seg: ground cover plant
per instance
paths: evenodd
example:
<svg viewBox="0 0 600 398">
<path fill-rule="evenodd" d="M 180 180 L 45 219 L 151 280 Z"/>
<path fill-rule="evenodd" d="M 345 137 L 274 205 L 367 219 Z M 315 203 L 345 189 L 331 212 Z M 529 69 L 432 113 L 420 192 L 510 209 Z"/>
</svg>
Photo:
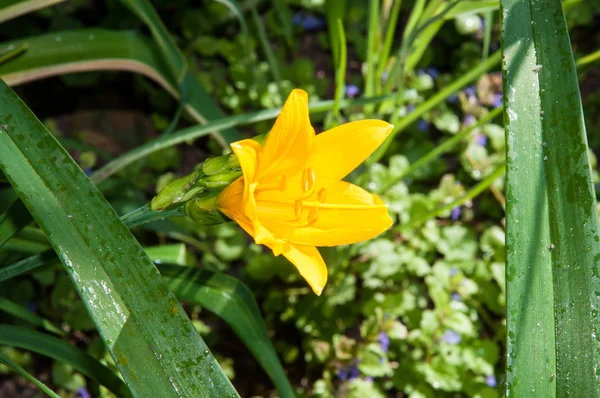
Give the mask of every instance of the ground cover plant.
<svg viewBox="0 0 600 398">
<path fill-rule="evenodd" d="M 579 0 L 202 1 L 65 1 L 7 0 L 0 9 L 0 396 L 123 397 L 171 396 L 402 397 L 598 396 L 598 209 L 596 197 L 598 138 L 598 4 Z"/>
</svg>

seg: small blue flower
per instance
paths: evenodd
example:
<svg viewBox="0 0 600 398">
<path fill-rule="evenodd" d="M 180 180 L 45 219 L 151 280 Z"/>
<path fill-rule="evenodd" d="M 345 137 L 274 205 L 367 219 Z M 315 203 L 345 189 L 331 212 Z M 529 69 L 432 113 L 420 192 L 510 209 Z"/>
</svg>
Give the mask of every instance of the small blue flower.
<svg viewBox="0 0 600 398">
<path fill-rule="evenodd" d="M 382 331 L 382 332 L 379 333 L 378 337 L 378 341 L 383 352 L 388 352 L 390 343 L 390 340 L 388 334 Z"/>
<path fill-rule="evenodd" d="M 465 117 L 463 122 L 466 127 L 470 126 L 476 123 L 476 119 L 473 115 L 469 114 L 468 113 Z"/>
<path fill-rule="evenodd" d="M 502 106 L 503 102 L 503 95 L 498 93 L 494 95 L 494 99 L 492 103 L 492 106 L 495 108 Z"/>
<path fill-rule="evenodd" d="M 342 380 L 347 380 L 348 378 L 348 373 L 347 369 L 343 368 L 341 368 L 338 373 L 338 378 Z"/>
<path fill-rule="evenodd" d="M 451 299 L 453 301 L 462 301 L 462 298 L 460 294 L 455 292 L 453 294 L 452 292 Z"/>
<path fill-rule="evenodd" d="M 436 68 L 432 67 L 428 67 L 423 70 L 423 72 L 427 74 L 433 78 L 433 79 L 437 79 L 438 75 L 439 77 L 439 72 Z"/>
<path fill-rule="evenodd" d="M 28 310 L 35 313 L 39 311 L 39 307 L 35 301 L 29 301 L 27 307 Z"/>
<path fill-rule="evenodd" d="M 85 387 L 79 387 L 81 388 L 77 389 L 75 396 L 78 398 L 91 398 L 91 395 Z"/>
<path fill-rule="evenodd" d="M 451 212 L 451 217 L 452 221 L 457 221 L 460 217 L 462 212 L 460 206 L 457 206 L 453 208 Z"/>
<path fill-rule="evenodd" d="M 475 140 L 477 144 L 484 147 L 487 145 L 488 140 L 487 135 L 479 133 L 481 134 L 477 134 Z"/>
<path fill-rule="evenodd" d="M 449 276 L 451 277 L 457 275 L 458 271 L 458 268 L 456 267 L 452 267 L 449 272 Z"/>
<path fill-rule="evenodd" d="M 415 110 L 415 106 L 411 104 L 410 103 L 407 107 L 406 111 L 408 112 L 406 113 L 410 113 L 414 111 Z"/>
<path fill-rule="evenodd" d="M 497 386 L 497 381 L 495 376 L 493 375 L 490 375 L 486 376 L 486 381 L 485 381 L 488 386 L 493 388 Z"/>
<path fill-rule="evenodd" d="M 295 26 L 302 26 L 305 30 L 309 31 L 316 30 L 324 26 L 325 26 L 326 22 L 323 18 L 308 14 L 305 14 L 301 12 L 293 15 L 292 20 L 292 24 Z"/>
<path fill-rule="evenodd" d="M 469 97 L 476 97 L 476 90 L 475 86 L 471 86 L 466 88 L 465 87 L 464 93 Z"/>
<path fill-rule="evenodd" d="M 353 84 L 348 84 L 350 85 L 347 85 L 345 90 L 346 92 L 346 96 L 350 98 L 352 98 L 359 94 L 360 90 L 357 86 Z"/>
<path fill-rule="evenodd" d="M 441 339 L 449 344 L 459 344 L 462 340 L 461 336 L 459 334 L 452 330 L 446 330 Z"/>
<path fill-rule="evenodd" d="M 352 365 L 349 370 L 349 375 L 348 379 L 351 380 L 358 378 L 360 376 L 360 372 L 357 366 L 358 365 Z"/>
<path fill-rule="evenodd" d="M 429 130 L 430 124 L 430 123 L 425 120 L 421 118 L 420 118 L 417 123 L 417 124 L 419 131 L 423 132 L 427 132 Z"/>
<path fill-rule="evenodd" d="M 458 101 L 459 99 L 457 94 L 451 94 L 451 95 L 447 97 L 446 101 L 449 103 L 454 104 L 458 103 Z"/>
<path fill-rule="evenodd" d="M 86 176 L 90 177 L 92 175 L 93 171 L 91 168 L 86 168 L 85 171 Z"/>
</svg>

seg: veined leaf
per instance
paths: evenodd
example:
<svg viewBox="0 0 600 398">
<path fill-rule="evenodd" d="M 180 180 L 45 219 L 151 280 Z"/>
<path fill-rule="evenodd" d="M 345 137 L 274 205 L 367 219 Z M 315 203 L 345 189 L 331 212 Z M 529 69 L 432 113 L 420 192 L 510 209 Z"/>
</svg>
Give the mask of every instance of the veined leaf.
<svg viewBox="0 0 600 398">
<path fill-rule="evenodd" d="M 183 396 L 238 396 L 193 326 L 174 295 L 169 290 L 159 273 L 143 250 L 112 208 L 75 162 L 9 87 L 2 83 L 0 87 L 0 148 L 0 167 L 48 238 L 76 287 L 98 330 L 132 392 L 138 396 L 178 397 Z"/>
<path fill-rule="evenodd" d="M 600 342 L 596 335 L 599 329 L 598 306 L 600 287 L 598 269 L 600 254 L 596 200 L 591 174 L 578 80 L 562 6 L 560 0 L 501 0 L 503 24 L 503 73 L 505 116 L 507 135 L 507 299 L 508 313 L 507 396 L 599 396 Z"/>
</svg>

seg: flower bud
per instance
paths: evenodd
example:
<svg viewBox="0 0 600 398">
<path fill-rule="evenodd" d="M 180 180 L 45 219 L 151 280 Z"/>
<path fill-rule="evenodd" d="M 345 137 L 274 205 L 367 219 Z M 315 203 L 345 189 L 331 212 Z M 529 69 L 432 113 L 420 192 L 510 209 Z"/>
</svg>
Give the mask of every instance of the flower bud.
<svg viewBox="0 0 600 398">
<path fill-rule="evenodd" d="M 161 190 L 157 196 L 155 196 L 151 202 L 151 208 L 155 211 L 162 211 L 168 208 L 188 200 L 195 195 L 203 191 L 205 187 L 197 183 L 200 175 L 200 171 L 195 171 L 190 174 L 172 181 Z"/>
</svg>

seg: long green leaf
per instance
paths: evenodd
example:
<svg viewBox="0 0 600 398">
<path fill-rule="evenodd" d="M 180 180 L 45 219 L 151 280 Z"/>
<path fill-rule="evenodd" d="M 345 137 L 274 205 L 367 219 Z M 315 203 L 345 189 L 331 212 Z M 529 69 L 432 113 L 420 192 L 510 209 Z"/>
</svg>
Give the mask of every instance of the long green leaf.
<svg viewBox="0 0 600 398">
<path fill-rule="evenodd" d="M 0 6 L 0 24 L 6 21 L 39 9 L 51 6 L 66 0 L 4 0 Z"/>
<path fill-rule="evenodd" d="M 0 247 L 1 247 L 18 232 L 31 222 L 32 220 L 27 209 L 21 201 L 17 199 L 6 212 L 0 214 Z"/>
<path fill-rule="evenodd" d="M 32 324 L 43 328 L 52 333 L 59 335 L 64 335 L 65 333 L 59 328 L 46 319 L 41 317 L 16 303 L 7 299 L 3 297 L 0 297 L 0 310 L 8 313 L 18 318 L 26 321 Z"/>
<path fill-rule="evenodd" d="M 11 368 L 16 372 L 34 384 L 50 397 L 53 398 L 60 398 L 60 396 L 50 389 L 42 382 L 36 378 L 24 369 L 17 363 L 12 360 L 7 356 L 0 352 L 0 363 L 3 363 Z"/>
<path fill-rule="evenodd" d="M 0 324 L 0 345 L 4 345 L 29 350 L 54 359 L 59 362 L 68 364 L 78 371 L 97 382 L 119 397 L 127 398 L 133 396 L 121 379 L 105 366 L 85 352 L 58 338 L 35 331 L 27 328 L 8 325 Z"/>
<path fill-rule="evenodd" d="M 188 105 L 186 109 L 195 119 L 203 123 L 223 117 L 223 113 L 195 77 L 195 71 L 190 70 L 182 53 L 177 46 L 149 0 L 122 0 L 120 1 L 144 22 L 149 29 L 163 59 L 166 63 L 170 72 L 170 76 L 174 79 L 178 93 L 186 93 Z M 240 134 L 231 128 L 213 136 L 228 150 L 228 144 L 241 138 Z"/>
<path fill-rule="evenodd" d="M 195 268 L 167 265 L 159 265 L 159 269 L 167 281 L 169 287 L 179 299 L 192 302 L 200 305 L 224 319 L 232 328 L 268 374 L 278 390 L 281 397 L 293 397 L 294 393 L 275 351 L 263 322 L 258 306 L 251 291 L 236 278 L 223 274 Z"/>
<path fill-rule="evenodd" d="M 238 396 L 193 326 L 174 295 L 170 292 L 159 273 L 125 225 L 80 168 L 9 87 L 1 83 L 0 88 L 0 120 L 3 124 L 0 134 L 0 167 L 48 238 L 76 287 L 98 330 L 132 392 L 139 396 Z"/>
<path fill-rule="evenodd" d="M 502 0 L 503 36 L 503 74 L 507 139 L 507 299 L 508 313 L 507 396 L 567 397 L 599 397 L 600 341 L 596 335 L 599 329 L 598 304 L 600 289 L 598 267 L 600 248 L 598 244 L 598 220 L 577 76 L 562 6 L 560 0 Z"/>
<path fill-rule="evenodd" d="M 47 77 L 72 73 L 90 71 L 117 70 L 142 74 L 160 84 L 168 93 L 177 98 L 179 97 L 179 83 L 173 78 L 169 66 L 162 60 L 160 50 L 154 43 L 137 33 L 133 32 L 98 29 L 83 29 L 79 30 L 60 32 L 11 41 L 0 45 L 0 52 L 25 44 L 29 47 L 23 55 L 0 65 L 0 77 L 12 86 Z M 185 110 L 196 120 L 202 123 L 222 116 L 221 112 L 214 104 L 200 84 L 194 79 L 187 79 Z M 214 137 L 224 146 L 240 137 L 234 130 L 221 130 L 221 136 L 215 133 Z"/>
</svg>

